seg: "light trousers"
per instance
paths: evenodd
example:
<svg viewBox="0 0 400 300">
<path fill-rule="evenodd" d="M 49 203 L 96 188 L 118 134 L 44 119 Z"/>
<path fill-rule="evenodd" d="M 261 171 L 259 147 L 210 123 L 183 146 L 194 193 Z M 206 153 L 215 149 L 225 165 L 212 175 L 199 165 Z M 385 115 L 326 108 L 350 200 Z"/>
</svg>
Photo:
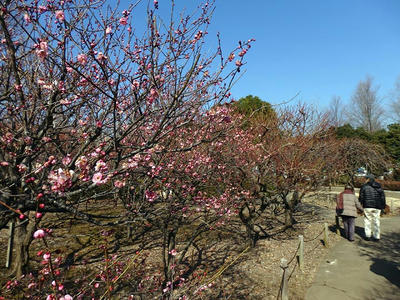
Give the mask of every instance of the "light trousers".
<svg viewBox="0 0 400 300">
<path fill-rule="evenodd" d="M 372 208 L 364 208 L 364 223 L 365 237 L 370 238 L 372 232 L 372 237 L 376 239 L 380 239 L 380 215 L 381 211 L 380 209 Z"/>
</svg>

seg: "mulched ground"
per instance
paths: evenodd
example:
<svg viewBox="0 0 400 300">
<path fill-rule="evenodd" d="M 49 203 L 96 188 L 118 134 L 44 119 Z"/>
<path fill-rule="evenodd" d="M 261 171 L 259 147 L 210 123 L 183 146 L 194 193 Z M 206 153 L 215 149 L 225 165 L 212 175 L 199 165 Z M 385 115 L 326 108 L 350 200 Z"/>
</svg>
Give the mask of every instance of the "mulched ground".
<svg viewBox="0 0 400 300">
<path fill-rule="evenodd" d="M 230 240 L 209 252 L 206 258 L 210 261 L 214 261 L 217 267 L 210 270 L 206 278 L 199 285 L 207 283 L 211 286 L 198 295 L 198 299 L 278 299 L 282 276 L 282 271 L 280 267 L 281 259 L 285 257 L 289 262 L 289 299 L 303 299 L 307 289 L 311 284 L 318 265 L 323 261 L 331 247 L 342 238 L 335 233 L 335 223 L 334 212 L 335 204 L 333 194 L 326 192 L 307 197 L 297 208 L 295 216 L 297 223 L 293 228 L 270 238 L 258 241 L 256 247 L 252 248 L 248 247 L 240 241 Z M 81 249 L 75 253 L 76 258 L 91 256 L 94 263 L 101 260 L 99 250 L 84 249 L 83 245 L 88 242 L 95 243 L 94 237 L 98 235 L 97 230 L 83 235 L 74 232 L 76 245 L 80 245 Z M 6 269 L 4 267 L 7 244 L 7 230 L 1 230 L 0 235 L 0 274 L 5 274 Z M 298 266 L 296 255 L 299 243 L 299 234 L 304 236 L 304 266 L 301 271 Z M 328 223 L 329 229 L 329 244 L 326 248 L 323 241 L 324 222 Z M 60 232 L 55 231 L 55 236 L 61 240 L 65 233 L 72 229 L 62 228 Z M 72 249 L 74 244 L 59 243 L 67 249 Z M 84 231 L 90 231 L 91 227 L 87 227 Z M 125 250 L 122 244 L 120 250 Z M 52 242 L 57 244 L 57 239 Z"/>
<path fill-rule="evenodd" d="M 268 240 L 260 240 L 255 248 L 249 250 L 245 255 L 241 257 L 239 262 L 226 271 L 216 280 L 214 289 L 218 288 L 223 292 L 219 296 L 223 295 L 222 299 L 278 299 L 282 278 L 281 259 L 283 258 L 289 261 L 289 299 L 303 299 L 307 289 L 311 284 L 318 265 L 325 257 L 332 246 L 342 238 L 335 233 L 334 203 L 324 195 L 318 195 L 306 199 L 297 209 L 295 217 L 298 222 L 293 229 Z M 304 241 L 304 265 L 302 270 L 299 269 L 296 256 L 299 243 L 299 235 L 303 235 Z M 329 244 L 326 248 L 323 241 L 324 222 L 328 223 L 329 233 Z"/>
</svg>

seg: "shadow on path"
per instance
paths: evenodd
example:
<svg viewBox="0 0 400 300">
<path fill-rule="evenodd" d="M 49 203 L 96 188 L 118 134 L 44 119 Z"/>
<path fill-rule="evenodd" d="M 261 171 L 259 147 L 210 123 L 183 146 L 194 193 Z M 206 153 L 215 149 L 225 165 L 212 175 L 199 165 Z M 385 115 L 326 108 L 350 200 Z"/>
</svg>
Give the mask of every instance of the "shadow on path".
<svg viewBox="0 0 400 300">
<path fill-rule="evenodd" d="M 363 247 L 360 248 L 361 254 L 362 256 L 366 256 L 372 263 L 370 266 L 370 271 L 378 275 L 382 276 L 391 283 L 396 286 L 400 289 L 400 231 L 390 231 L 382 234 L 380 242 L 373 242 L 365 243 Z M 385 225 L 390 225 L 386 224 L 389 220 L 384 220 Z M 396 224 L 390 224 L 394 225 L 394 230 L 396 228 Z"/>
<path fill-rule="evenodd" d="M 384 277 L 390 282 L 400 288 L 400 271 L 397 264 L 392 261 L 388 261 L 384 259 L 374 258 L 372 259 L 373 263 L 370 267 L 370 270 L 376 274 Z"/>
<path fill-rule="evenodd" d="M 364 237 L 363 218 L 356 219 L 356 241 L 351 243 L 344 239 L 331 249 L 328 255 L 326 262 L 321 263 L 319 267 L 313 283 L 306 295 L 306 300 L 357 299 L 362 300 L 379 299 L 383 300 L 400 299 L 400 217 L 386 217 L 381 219 L 381 240 L 378 242 L 370 241 L 366 241 Z M 333 261 L 337 262 L 334 264 L 329 264 Z"/>
</svg>

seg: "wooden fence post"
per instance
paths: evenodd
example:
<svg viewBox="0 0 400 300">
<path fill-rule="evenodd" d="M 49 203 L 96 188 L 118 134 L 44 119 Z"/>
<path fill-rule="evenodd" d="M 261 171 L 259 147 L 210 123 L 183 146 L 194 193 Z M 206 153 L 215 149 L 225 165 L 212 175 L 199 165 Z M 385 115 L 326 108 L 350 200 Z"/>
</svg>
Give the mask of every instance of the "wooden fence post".
<svg viewBox="0 0 400 300">
<path fill-rule="evenodd" d="M 302 272 L 303 271 L 304 263 L 304 239 L 303 235 L 299 235 L 299 242 L 298 259 L 299 268 Z"/>
<path fill-rule="evenodd" d="M 129 225 L 127 227 L 127 239 L 131 239 L 132 237 L 133 227 Z"/>
<path fill-rule="evenodd" d="M 393 200 L 394 199 L 391 199 L 391 202 L 390 211 L 392 215 L 394 213 Z"/>
<path fill-rule="evenodd" d="M 9 223 L 9 236 L 7 253 L 6 262 L 6 268 L 10 268 L 12 261 L 13 244 L 14 234 L 14 230 L 15 222 L 14 220 Z"/>
<path fill-rule="evenodd" d="M 328 224 L 326 223 L 324 223 L 324 243 L 325 247 L 328 247 L 329 243 L 328 242 Z"/>
<path fill-rule="evenodd" d="M 339 216 L 335 216 L 336 231 L 336 234 L 340 235 L 340 227 L 339 220 Z"/>
<path fill-rule="evenodd" d="M 287 271 L 288 267 L 288 261 L 284 258 L 282 258 L 281 261 L 280 266 L 282 269 L 282 275 L 281 294 L 281 299 L 284 300 L 288 300 L 288 277 L 289 275 Z"/>
</svg>

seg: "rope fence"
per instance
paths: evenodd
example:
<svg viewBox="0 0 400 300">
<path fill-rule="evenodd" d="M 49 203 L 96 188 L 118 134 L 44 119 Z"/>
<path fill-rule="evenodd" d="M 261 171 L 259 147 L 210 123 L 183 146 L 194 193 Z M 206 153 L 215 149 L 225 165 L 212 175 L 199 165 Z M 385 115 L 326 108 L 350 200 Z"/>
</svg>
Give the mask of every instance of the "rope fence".
<svg viewBox="0 0 400 300">
<path fill-rule="evenodd" d="M 299 235 L 299 240 L 297 248 L 294 253 L 290 260 L 285 259 L 287 258 L 282 258 L 280 263 L 280 267 L 282 270 L 282 279 L 280 284 L 279 291 L 277 296 L 277 300 L 289 300 L 289 281 L 298 265 L 299 270 L 302 271 L 304 270 L 304 243 L 308 243 L 314 241 L 323 235 L 323 244 L 325 247 L 329 247 L 329 243 L 328 239 L 329 235 L 329 231 L 328 224 L 324 223 L 323 229 L 313 238 L 305 239 L 303 235 Z M 317 247 L 321 246 L 318 244 L 308 252 L 314 251 Z M 288 273 L 291 268 L 290 274 Z"/>
</svg>

